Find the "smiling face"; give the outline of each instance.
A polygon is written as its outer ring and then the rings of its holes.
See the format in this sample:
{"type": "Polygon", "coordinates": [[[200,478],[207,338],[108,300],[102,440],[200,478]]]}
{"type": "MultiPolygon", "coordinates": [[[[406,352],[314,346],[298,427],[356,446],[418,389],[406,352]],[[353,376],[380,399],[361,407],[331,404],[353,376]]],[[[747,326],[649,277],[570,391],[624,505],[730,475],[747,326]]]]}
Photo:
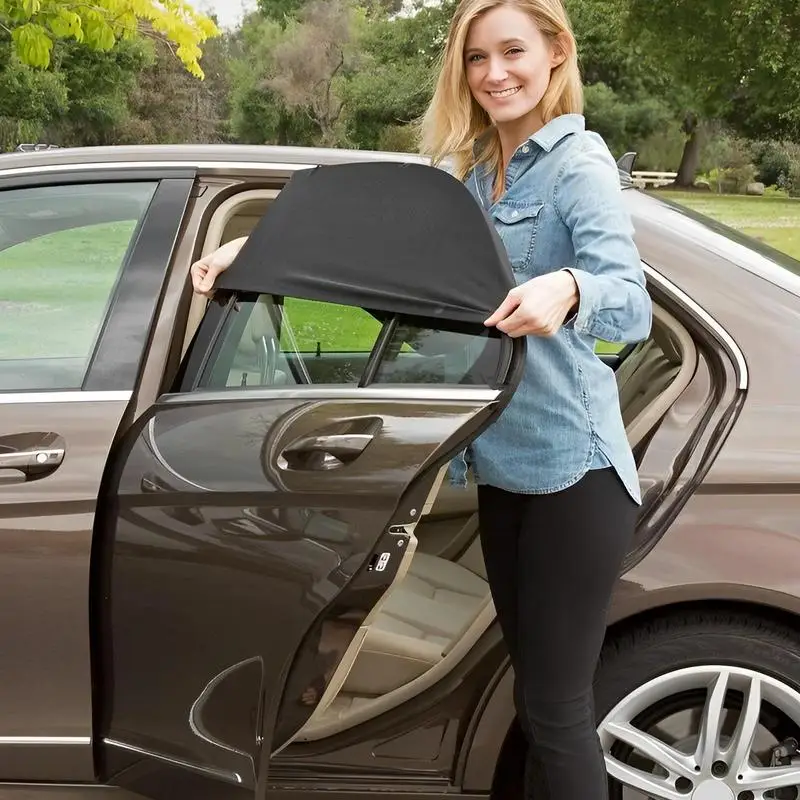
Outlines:
{"type": "Polygon", "coordinates": [[[464,50],[464,61],[468,85],[475,100],[488,114],[498,127],[524,127],[527,137],[543,126],[538,108],[550,82],[551,70],[564,61],[563,51],[542,33],[531,15],[511,5],[500,5],[486,12],[472,22],[467,37],[464,50]]]}

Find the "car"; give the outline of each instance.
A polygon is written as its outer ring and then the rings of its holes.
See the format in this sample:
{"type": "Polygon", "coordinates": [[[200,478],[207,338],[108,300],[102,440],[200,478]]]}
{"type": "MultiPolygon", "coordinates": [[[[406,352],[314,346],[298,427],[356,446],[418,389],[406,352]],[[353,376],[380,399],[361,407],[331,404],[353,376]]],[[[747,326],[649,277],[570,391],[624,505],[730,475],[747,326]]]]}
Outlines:
{"type": "MultiPolygon", "coordinates": [[[[445,475],[451,457],[501,413],[520,377],[524,343],[483,327],[481,317],[514,281],[498,235],[458,181],[414,155],[310,148],[188,145],[57,149],[4,155],[0,167],[0,798],[357,798],[373,792],[388,798],[508,798],[520,796],[525,744],[514,713],[511,670],[494,612],[478,541],[475,487],[458,488],[445,475]],[[191,290],[189,265],[224,242],[251,235],[210,302],[191,290]]],[[[637,530],[608,610],[608,629],[596,675],[596,716],[614,799],[796,800],[800,783],[800,264],[691,211],[630,187],[630,156],[620,172],[654,309],[650,338],[624,347],[598,342],[597,354],[616,374],[625,426],[637,461],[643,496],[637,530]]],[[[505,223],[535,226],[535,214],[505,223]]]]}

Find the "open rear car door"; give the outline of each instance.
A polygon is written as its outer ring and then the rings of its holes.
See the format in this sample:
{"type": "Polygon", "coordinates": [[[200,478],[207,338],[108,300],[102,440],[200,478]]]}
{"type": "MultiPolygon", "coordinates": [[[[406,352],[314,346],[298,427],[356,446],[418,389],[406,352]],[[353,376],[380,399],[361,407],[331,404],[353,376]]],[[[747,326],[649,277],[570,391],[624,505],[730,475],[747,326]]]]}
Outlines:
{"type": "Polygon", "coordinates": [[[324,167],[296,173],[261,221],[226,274],[183,363],[178,383],[141,418],[117,448],[106,486],[107,507],[94,563],[98,757],[103,779],[149,797],[266,796],[270,755],[321,723],[369,634],[370,622],[407,570],[415,549],[415,527],[429,508],[453,457],[503,410],[520,379],[525,344],[481,324],[515,283],[503,247],[479,206],[460,183],[442,171],[418,165],[371,163],[324,167]],[[319,332],[336,324],[355,337],[352,318],[332,315],[350,308],[370,321],[367,346],[327,352],[319,332]]]}

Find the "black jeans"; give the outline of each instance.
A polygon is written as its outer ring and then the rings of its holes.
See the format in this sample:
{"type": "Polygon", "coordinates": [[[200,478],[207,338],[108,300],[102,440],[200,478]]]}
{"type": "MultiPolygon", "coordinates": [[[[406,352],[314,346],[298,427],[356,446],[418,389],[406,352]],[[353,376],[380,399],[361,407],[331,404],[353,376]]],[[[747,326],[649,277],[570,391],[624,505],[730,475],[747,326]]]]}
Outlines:
{"type": "Polygon", "coordinates": [[[612,591],[634,532],[637,507],[612,469],[592,470],[575,485],[557,493],[542,495],[520,495],[484,485],[478,488],[481,541],[490,586],[514,670],[517,714],[529,744],[525,775],[525,795],[528,800],[604,800],[608,797],[607,774],[596,730],[592,681],[606,629],[606,615],[612,591]]]}

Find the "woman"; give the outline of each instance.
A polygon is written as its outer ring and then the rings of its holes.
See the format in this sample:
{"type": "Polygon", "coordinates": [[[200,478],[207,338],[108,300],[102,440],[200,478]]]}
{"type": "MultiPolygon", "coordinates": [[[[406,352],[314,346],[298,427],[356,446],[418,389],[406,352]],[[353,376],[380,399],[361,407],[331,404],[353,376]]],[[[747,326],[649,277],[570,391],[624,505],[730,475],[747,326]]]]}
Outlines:
{"type": "MultiPolygon", "coordinates": [[[[623,425],[614,375],[594,354],[595,341],[635,342],[649,335],[651,306],[613,158],[599,136],[585,131],[576,45],[561,0],[461,0],[453,18],[432,102],[422,124],[423,148],[437,164],[446,159],[489,215],[505,244],[518,284],[486,322],[513,337],[527,336],[527,365],[519,389],[499,419],[470,446],[467,456],[454,464],[462,481],[468,459],[477,483],[481,540],[490,586],[515,673],[518,716],[529,743],[525,795],[536,800],[599,800],[607,797],[607,775],[596,731],[592,682],[606,627],[606,614],[614,585],[633,534],[640,497],[636,468],[623,425]]],[[[206,294],[241,245],[236,241],[192,266],[194,288],[206,294]]]]}

